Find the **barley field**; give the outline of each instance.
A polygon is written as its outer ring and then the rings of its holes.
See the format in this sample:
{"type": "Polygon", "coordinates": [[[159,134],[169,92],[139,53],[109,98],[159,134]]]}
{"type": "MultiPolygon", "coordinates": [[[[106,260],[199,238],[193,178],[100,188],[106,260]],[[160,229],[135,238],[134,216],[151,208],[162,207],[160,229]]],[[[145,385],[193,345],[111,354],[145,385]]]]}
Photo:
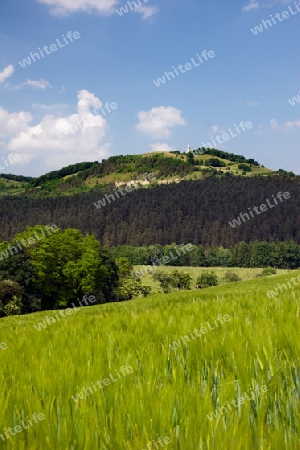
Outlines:
{"type": "Polygon", "coordinates": [[[285,290],[273,300],[266,293],[279,283],[286,283],[293,276],[300,276],[300,271],[291,271],[285,274],[233,283],[202,290],[195,290],[165,295],[159,294],[134,301],[81,308],[72,315],[50,320],[56,312],[51,311],[0,319],[0,405],[0,448],[4,450],[70,450],[152,450],[160,448],[172,450],[298,450],[300,446],[299,430],[300,422],[300,372],[299,351],[300,283],[285,290]],[[38,332],[38,324],[46,320],[48,325],[38,332]],[[39,415],[45,419],[34,420],[39,415]]]}

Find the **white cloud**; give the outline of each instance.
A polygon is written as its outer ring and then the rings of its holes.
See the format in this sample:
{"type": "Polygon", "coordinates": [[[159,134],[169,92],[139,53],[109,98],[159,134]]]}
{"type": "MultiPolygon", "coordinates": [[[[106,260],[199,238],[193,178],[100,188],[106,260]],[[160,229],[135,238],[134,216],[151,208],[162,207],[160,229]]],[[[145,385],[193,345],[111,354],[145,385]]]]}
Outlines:
{"type": "Polygon", "coordinates": [[[253,11],[251,10],[262,8],[266,8],[268,9],[273,7],[276,5],[288,4],[292,2],[292,0],[271,0],[267,2],[262,3],[262,1],[260,0],[250,0],[249,4],[243,7],[242,10],[246,12],[253,11]]]}
{"type": "Polygon", "coordinates": [[[69,107],[69,105],[65,104],[54,104],[46,105],[38,103],[34,103],[33,105],[32,103],[32,107],[37,108],[44,110],[55,110],[64,109],[69,107]]]}
{"type": "Polygon", "coordinates": [[[106,120],[99,115],[95,115],[91,112],[91,108],[99,109],[102,105],[101,101],[91,93],[85,90],[80,90],[78,94],[77,114],[73,114],[65,117],[58,117],[51,114],[44,116],[41,122],[31,126],[29,124],[33,119],[31,114],[22,112],[10,114],[3,109],[0,109],[0,138],[2,133],[8,141],[3,149],[11,152],[15,152],[21,155],[22,162],[29,162],[33,160],[43,161],[47,169],[60,168],[67,165],[82,161],[91,161],[100,160],[107,157],[110,144],[103,142],[108,130],[108,126],[106,120]]]}
{"type": "Polygon", "coordinates": [[[22,88],[27,86],[35,89],[38,90],[38,89],[45,90],[47,87],[52,88],[52,87],[49,81],[43,79],[39,80],[32,80],[28,79],[27,81],[22,83],[18,85],[13,85],[7,84],[6,86],[8,90],[21,90],[22,88]]]}
{"type": "Polygon", "coordinates": [[[242,8],[243,11],[248,12],[254,9],[258,9],[259,7],[259,3],[255,0],[250,0],[250,3],[242,8]]]}
{"type": "Polygon", "coordinates": [[[14,67],[12,65],[8,65],[1,73],[0,71],[0,84],[1,84],[8,78],[12,75],[14,71],[14,67]]]}
{"type": "Polygon", "coordinates": [[[170,106],[168,107],[161,106],[159,107],[155,107],[148,111],[140,111],[137,115],[139,122],[136,126],[137,129],[148,134],[150,136],[154,138],[163,138],[170,137],[171,133],[170,128],[176,126],[180,126],[185,125],[186,122],[182,116],[182,111],[179,110],[170,106]]]}
{"type": "Polygon", "coordinates": [[[134,8],[134,12],[136,12],[142,14],[144,20],[146,20],[151,17],[155,14],[159,12],[159,8],[156,6],[146,6],[142,5],[140,6],[136,6],[138,7],[134,8]]]}
{"type": "Polygon", "coordinates": [[[0,106],[0,138],[10,138],[13,136],[17,135],[21,132],[26,131],[28,127],[28,125],[32,120],[32,115],[28,112],[23,112],[23,111],[16,113],[10,113],[0,106]]]}
{"type": "Polygon", "coordinates": [[[106,16],[115,12],[115,8],[118,4],[118,0],[35,0],[39,3],[47,5],[51,7],[51,14],[59,16],[66,16],[81,11],[91,13],[95,11],[106,16]]]}
{"type": "Polygon", "coordinates": [[[261,105],[261,104],[260,102],[252,101],[247,101],[246,104],[248,106],[256,107],[261,105]]]}
{"type": "Polygon", "coordinates": [[[283,124],[278,123],[276,119],[272,118],[270,122],[271,129],[274,131],[284,131],[288,132],[289,131],[293,131],[296,129],[300,128],[300,119],[296,119],[298,120],[292,122],[288,121],[283,124]]]}
{"type": "Polygon", "coordinates": [[[160,152],[158,151],[165,152],[169,152],[175,150],[166,143],[154,143],[156,144],[151,144],[151,150],[154,152],[160,152]]]}

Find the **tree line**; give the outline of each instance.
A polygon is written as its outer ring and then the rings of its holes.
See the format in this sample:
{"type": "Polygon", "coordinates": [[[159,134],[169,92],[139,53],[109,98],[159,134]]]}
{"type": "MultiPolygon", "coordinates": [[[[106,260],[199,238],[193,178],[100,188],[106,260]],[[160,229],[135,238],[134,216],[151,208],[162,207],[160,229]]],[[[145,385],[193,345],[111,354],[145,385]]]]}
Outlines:
{"type": "MultiPolygon", "coordinates": [[[[168,265],[176,266],[229,267],[259,267],[293,269],[300,267],[300,246],[293,241],[281,242],[256,242],[249,244],[241,241],[231,249],[220,247],[206,249],[200,245],[188,244],[184,246],[170,245],[166,246],[154,245],[147,247],[119,246],[111,250],[101,244],[94,236],[88,235],[83,236],[78,230],[69,228],[63,231],[58,228],[47,233],[43,225],[35,225],[16,235],[10,243],[5,241],[0,243],[0,317],[43,310],[63,309],[83,305],[81,300],[93,296],[96,304],[128,300],[149,295],[152,289],[141,282],[143,274],[132,270],[135,264],[159,266],[168,265]]],[[[191,277],[187,274],[174,271],[170,274],[166,274],[160,270],[154,273],[153,278],[160,282],[164,292],[168,292],[174,288],[179,290],[191,288],[191,277]]],[[[211,274],[205,274],[206,278],[198,278],[197,283],[202,287],[213,284],[211,274]]]]}
{"type": "MultiPolygon", "coordinates": [[[[292,240],[284,242],[274,242],[258,241],[248,244],[243,241],[228,249],[221,247],[205,248],[201,245],[189,245],[189,250],[184,253],[179,253],[180,247],[174,244],[165,246],[156,245],[136,247],[128,245],[122,246],[118,246],[112,251],[112,255],[116,258],[125,257],[134,265],[173,266],[216,267],[233,267],[256,268],[272,267],[282,269],[295,269],[300,267],[300,245],[292,240]],[[170,255],[176,256],[170,259],[170,255]]],[[[142,276],[144,271],[137,269],[136,274],[142,276]]]]}

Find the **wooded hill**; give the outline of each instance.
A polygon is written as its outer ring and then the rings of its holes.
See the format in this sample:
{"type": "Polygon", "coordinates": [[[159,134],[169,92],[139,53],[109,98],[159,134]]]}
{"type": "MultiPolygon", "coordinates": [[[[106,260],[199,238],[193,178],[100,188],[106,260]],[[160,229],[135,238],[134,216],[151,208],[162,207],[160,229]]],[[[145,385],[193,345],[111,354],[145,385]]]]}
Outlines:
{"type": "MultiPolygon", "coordinates": [[[[71,165],[60,170],[50,172],[37,178],[8,174],[4,173],[0,174],[0,196],[13,195],[41,197],[71,195],[83,192],[89,192],[96,189],[113,189],[116,183],[129,183],[133,181],[143,180],[143,173],[153,173],[155,177],[150,186],[162,183],[169,183],[187,180],[195,180],[204,179],[211,176],[223,177],[238,176],[251,177],[259,175],[276,175],[286,173],[282,170],[275,172],[262,166],[253,159],[247,159],[241,155],[237,155],[214,149],[199,148],[193,152],[181,154],[179,151],[154,153],[139,155],[115,156],[101,162],[85,162],[71,165]]],[[[295,176],[290,171],[289,176],[295,176]]]]}
{"type": "MultiPolygon", "coordinates": [[[[292,178],[285,175],[280,176],[242,177],[226,176],[220,177],[212,176],[202,180],[185,181],[175,184],[154,186],[150,189],[135,189],[108,202],[99,208],[95,206],[104,196],[103,189],[69,196],[41,198],[37,197],[7,196],[0,199],[1,217],[1,233],[0,240],[9,239],[29,225],[44,224],[55,224],[62,229],[70,227],[93,235],[104,244],[113,247],[122,244],[138,246],[156,244],[201,244],[205,247],[223,246],[229,249],[242,240],[248,243],[256,240],[275,241],[284,241],[292,239],[300,244],[300,190],[299,177],[292,178]],[[227,223],[243,213],[247,213],[249,208],[260,205],[280,191],[290,193],[289,199],[233,228],[227,223]]],[[[105,191],[109,196],[117,191],[109,186],[105,191]]]]}

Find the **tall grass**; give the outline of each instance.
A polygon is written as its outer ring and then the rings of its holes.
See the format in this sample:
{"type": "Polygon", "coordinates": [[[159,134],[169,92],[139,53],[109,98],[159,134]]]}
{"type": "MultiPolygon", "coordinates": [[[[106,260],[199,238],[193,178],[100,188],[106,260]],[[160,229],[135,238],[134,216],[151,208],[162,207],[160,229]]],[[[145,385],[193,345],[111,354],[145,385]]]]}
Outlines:
{"type": "Polygon", "coordinates": [[[204,290],[154,296],[129,302],[85,308],[39,332],[33,327],[52,312],[45,312],[19,317],[4,318],[0,322],[0,342],[6,341],[8,348],[0,351],[0,434],[4,428],[17,426],[22,419],[36,412],[45,414],[44,420],[0,443],[0,449],[61,450],[138,450],[145,449],[149,441],[168,436],[172,442],[163,448],[171,450],[261,450],[299,449],[299,405],[300,383],[299,344],[300,287],[295,287],[281,294],[273,301],[265,293],[278,283],[291,279],[290,274],[219,286],[204,290]],[[173,351],[169,346],[172,342],[219,316],[228,314],[231,320],[173,351]],[[211,421],[207,415],[253,389],[256,384],[268,386],[267,392],[211,421]],[[71,397],[86,387],[119,371],[122,366],[133,366],[133,372],[76,402],[71,397]]]}

